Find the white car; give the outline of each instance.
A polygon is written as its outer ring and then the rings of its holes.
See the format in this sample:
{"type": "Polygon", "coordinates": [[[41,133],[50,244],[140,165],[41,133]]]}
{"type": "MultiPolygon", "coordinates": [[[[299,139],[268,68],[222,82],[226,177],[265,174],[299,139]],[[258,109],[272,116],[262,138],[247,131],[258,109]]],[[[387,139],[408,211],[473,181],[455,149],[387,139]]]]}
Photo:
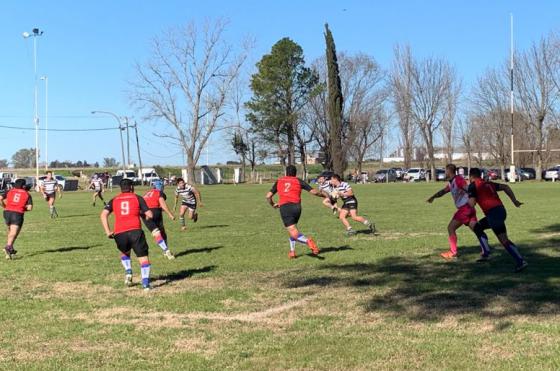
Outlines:
{"type": "Polygon", "coordinates": [[[146,183],[151,184],[151,182],[156,180],[160,180],[160,178],[157,173],[153,172],[149,172],[151,173],[144,173],[143,176],[143,182],[146,183]]]}
{"type": "Polygon", "coordinates": [[[425,170],[422,168],[409,168],[403,177],[405,181],[407,181],[411,182],[425,180],[425,170]]]}
{"type": "Polygon", "coordinates": [[[545,180],[559,180],[560,170],[560,166],[556,166],[546,170],[544,177],[545,180]]]}
{"type": "MultiPolygon", "coordinates": [[[[65,186],[65,182],[66,180],[63,176],[57,175],[53,175],[53,176],[57,181],[62,190],[64,190],[65,186]]],[[[41,186],[42,182],[46,179],[46,176],[42,176],[40,177],[39,178],[39,183],[41,186]]]]}

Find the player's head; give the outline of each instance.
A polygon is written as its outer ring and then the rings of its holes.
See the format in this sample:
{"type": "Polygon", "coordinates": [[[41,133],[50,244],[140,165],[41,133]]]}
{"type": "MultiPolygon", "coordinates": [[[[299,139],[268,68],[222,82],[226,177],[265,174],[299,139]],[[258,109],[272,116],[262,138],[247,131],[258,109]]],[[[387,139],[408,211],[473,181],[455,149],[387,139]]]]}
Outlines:
{"type": "Polygon", "coordinates": [[[469,172],[469,177],[472,182],[475,179],[477,179],[481,178],[481,170],[478,168],[471,168],[469,172]]]}
{"type": "Polygon", "coordinates": [[[164,185],[162,181],[160,180],[156,180],[151,183],[152,188],[161,191],[159,192],[163,192],[164,188],[164,185]]]}
{"type": "Polygon", "coordinates": [[[456,174],[456,169],[457,171],[456,165],[452,164],[447,164],[445,170],[446,175],[447,179],[449,179],[453,178],[456,174]]]}
{"type": "Polygon", "coordinates": [[[178,178],[176,179],[176,183],[178,187],[179,188],[184,188],[186,183],[183,178],[178,178]]]}
{"type": "Polygon", "coordinates": [[[24,179],[17,179],[14,183],[14,188],[21,189],[23,189],[26,185],[26,180],[24,179]]]}
{"type": "Polygon", "coordinates": [[[94,179],[98,179],[98,175],[96,174],[94,174],[92,178],[92,179],[96,180],[94,179]]]}
{"type": "Polygon", "coordinates": [[[50,171],[48,171],[45,173],[47,178],[47,179],[51,179],[52,177],[52,171],[48,170],[50,171]]]}
{"type": "Polygon", "coordinates": [[[340,185],[341,181],[342,181],[340,176],[337,174],[333,174],[331,177],[330,181],[332,185],[336,186],[340,185]]]}
{"type": "Polygon", "coordinates": [[[121,192],[126,193],[134,192],[134,185],[132,180],[130,179],[122,179],[120,183],[121,192]]]}
{"type": "Polygon", "coordinates": [[[297,168],[293,165],[287,165],[286,168],[285,172],[286,176],[296,176],[297,172],[297,168]]]}

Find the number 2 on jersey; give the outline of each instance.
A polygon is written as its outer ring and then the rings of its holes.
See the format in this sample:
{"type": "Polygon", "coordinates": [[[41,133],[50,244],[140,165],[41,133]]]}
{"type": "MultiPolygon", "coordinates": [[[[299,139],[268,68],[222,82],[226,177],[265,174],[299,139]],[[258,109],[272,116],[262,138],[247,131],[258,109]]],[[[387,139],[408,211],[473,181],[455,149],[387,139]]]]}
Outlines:
{"type": "Polygon", "coordinates": [[[289,192],[291,187],[291,183],[285,183],[284,186],[284,193],[288,193],[289,192]]]}

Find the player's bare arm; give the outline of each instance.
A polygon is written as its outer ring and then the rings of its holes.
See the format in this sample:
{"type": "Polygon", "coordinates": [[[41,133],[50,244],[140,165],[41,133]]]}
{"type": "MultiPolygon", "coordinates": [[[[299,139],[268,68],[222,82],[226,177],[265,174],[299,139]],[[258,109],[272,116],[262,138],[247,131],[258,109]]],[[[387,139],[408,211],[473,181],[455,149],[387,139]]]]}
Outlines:
{"type": "Polygon", "coordinates": [[[174,214],[170,211],[166,202],[164,198],[160,196],[159,200],[159,204],[162,209],[168,215],[171,220],[175,220],[175,218],[174,214]]]}
{"type": "Polygon", "coordinates": [[[433,195],[427,200],[428,203],[432,203],[436,198],[439,198],[443,196],[449,192],[446,188],[443,189],[437,192],[433,195]]]}
{"type": "Polygon", "coordinates": [[[178,196],[176,193],[175,198],[173,210],[175,213],[176,209],[178,202],[179,198],[179,194],[178,196]]]}
{"type": "Polygon", "coordinates": [[[192,190],[195,196],[196,201],[198,206],[202,207],[203,205],[201,198],[201,194],[200,193],[196,188],[192,187],[192,190]]]}
{"type": "Polygon", "coordinates": [[[350,189],[345,191],[339,192],[341,196],[345,197],[343,198],[355,196],[353,195],[353,191],[354,190],[350,189]]]}
{"type": "Polygon", "coordinates": [[[4,208],[6,207],[4,199],[4,197],[0,195],[0,205],[3,209],[4,208]]]}
{"type": "Polygon", "coordinates": [[[312,189],[308,192],[316,196],[323,198],[328,198],[329,196],[326,192],[315,189],[312,189]]]}
{"type": "Polygon", "coordinates": [[[496,183],[495,182],[497,191],[502,191],[509,197],[512,202],[516,207],[519,207],[524,204],[518,200],[517,199],[514,193],[508,184],[496,183]]]}
{"type": "Polygon", "coordinates": [[[58,194],[60,200],[62,197],[63,189],[62,191],[62,186],[58,185],[57,184],[56,191],[58,194]]]}
{"type": "Polygon", "coordinates": [[[273,193],[269,191],[266,195],[267,202],[269,203],[271,207],[276,208],[277,208],[280,206],[276,203],[275,203],[273,199],[274,193],[273,193]]]}
{"type": "Polygon", "coordinates": [[[113,238],[114,234],[109,225],[109,218],[110,212],[105,209],[101,212],[100,216],[101,222],[104,229],[105,233],[108,238],[113,238]]]}

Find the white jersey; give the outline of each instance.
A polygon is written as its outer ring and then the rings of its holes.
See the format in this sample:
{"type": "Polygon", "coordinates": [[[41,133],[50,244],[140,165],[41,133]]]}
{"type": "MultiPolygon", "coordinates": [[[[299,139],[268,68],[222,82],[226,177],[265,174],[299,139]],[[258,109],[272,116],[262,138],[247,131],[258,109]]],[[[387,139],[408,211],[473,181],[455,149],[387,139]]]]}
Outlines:
{"type": "Polygon", "coordinates": [[[347,182],[341,182],[340,184],[336,189],[339,193],[342,199],[344,200],[350,197],[354,197],[352,196],[343,196],[343,192],[346,192],[353,189],[351,187],[347,182]]]}
{"type": "Polygon", "coordinates": [[[469,197],[467,191],[467,184],[464,178],[461,175],[453,177],[448,183],[445,189],[451,193],[456,207],[459,208],[465,206],[468,202],[469,197]]]}
{"type": "Polygon", "coordinates": [[[175,192],[176,196],[180,196],[182,201],[182,203],[189,204],[196,204],[196,198],[194,194],[193,188],[190,184],[186,184],[184,189],[178,188],[176,188],[175,192]]]}
{"type": "Polygon", "coordinates": [[[57,180],[54,178],[50,179],[52,180],[48,180],[46,179],[42,181],[42,186],[46,194],[51,194],[55,193],[57,188],[58,184],[57,180]]]}
{"type": "Polygon", "coordinates": [[[333,192],[334,188],[330,183],[329,181],[322,182],[324,183],[319,184],[319,190],[328,194],[329,195],[333,192]]]}
{"type": "Polygon", "coordinates": [[[102,179],[98,178],[96,179],[92,179],[91,181],[91,185],[92,185],[94,190],[96,191],[100,191],[102,188],[103,183],[102,179]]]}

